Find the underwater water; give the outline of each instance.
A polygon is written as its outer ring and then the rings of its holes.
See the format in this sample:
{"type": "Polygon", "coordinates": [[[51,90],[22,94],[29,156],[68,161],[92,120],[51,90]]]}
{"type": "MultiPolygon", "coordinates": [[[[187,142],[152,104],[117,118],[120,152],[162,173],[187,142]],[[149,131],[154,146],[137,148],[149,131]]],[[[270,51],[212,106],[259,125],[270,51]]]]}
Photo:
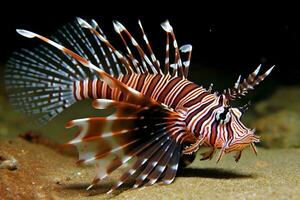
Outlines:
{"type": "MultiPolygon", "coordinates": [[[[68,130],[63,127],[70,120],[96,116],[104,116],[110,114],[91,107],[91,100],[85,100],[74,104],[44,126],[38,127],[29,126],[31,118],[15,111],[9,103],[2,78],[0,88],[0,199],[107,199],[112,197],[116,199],[239,199],[300,199],[300,179],[298,175],[300,171],[300,102],[299,69],[292,71],[290,65],[296,60],[298,55],[286,61],[288,56],[295,47],[283,49],[279,51],[274,50],[276,45],[253,52],[255,44],[251,45],[257,38],[262,41],[266,41],[265,46],[271,45],[275,38],[282,37],[279,43],[288,42],[287,47],[294,42],[293,29],[287,24],[281,25],[273,39],[269,34],[277,27],[270,25],[261,30],[262,38],[258,37],[247,40],[254,32],[248,33],[247,25],[243,25],[240,31],[234,34],[232,28],[236,25],[231,23],[229,33],[226,33],[226,25],[220,26],[214,23],[207,23],[202,28],[207,31],[202,37],[208,39],[199,46],[199,37],[189,32],[186,37],[196,42],[194,56],[196,61],[192,63],[189,79],[208,88],[210,83],[214,84],[213,91],[222,91],[227,88],[233,86],[239,74],[244,77],[255,69],[259,63],[264,63],[262,71],[266,70],[273,64],[277,65],[271,75],[260,85],[248,95],[235,103],[238,107],[251,100],[251,105],[242,120],[249,128],[256,128],[256,133],[261,136],[261,141],[258,145],[258,156],[254,155],[249,148],[244,151],[241,160],[236,164],[232,154],[227,155],[217,165],[216,157],[209,161],[200,161],[200,152],[207,150],[201,148],[194,162],[186,168],[179,172],[173,184],[168,185],[156,184],[154,186],[131,189],[134,182],[134,178],[112,194],[105,194],[125,169],[125,166],[118,170],[109,178],[102,181],[90,190],[86,190],[94,176],[95,170],[93,166],[79,166],[75,165],[78,155],[72,147],[61,148],[61,144],[65,143],[74,137],[75,128],[68,130]],[[230,49],[234,49],[237,59],[232,56],[230,49]],[[227,35],[232,35],[228,40],[227,35]]],[[[178,22],[178,28],[189,25],[182,22],[178,22]]],[[[3,77],[3,71],[5,64],[1,64],[1,71],[0,76],[3,77]]],[[[180,38],[184,37],[184,31],[179,31],[180,38]]],[[[21,45],[15,44],[18,49],[21,45]]],[[[150,18],[144,17],[149,22],[150,18]]],[[[12,52],[4,52],[8,55],[12,52]]]]}

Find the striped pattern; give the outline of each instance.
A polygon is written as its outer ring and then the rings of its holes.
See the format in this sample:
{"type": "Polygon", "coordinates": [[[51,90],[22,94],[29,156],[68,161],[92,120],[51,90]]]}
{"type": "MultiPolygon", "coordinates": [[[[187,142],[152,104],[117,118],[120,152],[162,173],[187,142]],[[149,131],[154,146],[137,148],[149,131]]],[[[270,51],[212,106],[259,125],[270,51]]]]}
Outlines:
{"type": "MultiPolygon", "coordinates": [[[[208,95],[207,90],[185,79],[168,75],[143,74],[141,75],[135,73],[128,75],[122,75],[117,79],[121,82],[125,84],[129,87],[136,90],[144,95],[146,95],[166,105],[171,108],[175,109],[181,107],[185,104],[187,104],[194,100],[197,96],[201,95],[208,95]]],[[[110,99],[118,101],[123,101],[124,97],[123,93],[116,88],[111,88],[107,83],[102,81],[98,79],[85,79],[87,80],[75,81],[73,84],[73,94],[76,100],[89,99],[110,99]]],[[[215,95],[211,95],[212,98],[215,95]]]]}
{"type": "Polygon", "coordinates": [[[186,166],[192,162],[198,149],[202,146],[210,147],[210,150],[202,154],[202,160],[211,159],[216,151],[220,149],[217,162],[227,153],[236,151],[235,161],[239,161],[243,149],[250,146],[256,154],[255,143],[259,141],[259,137],[255,135],[255,130],[248,128],[239,120],[248,106],[237,108],[230,106],[230,101],[240,98],[269,75],[273,67],[259,76],[260,66],[243,81],[239,77],[233,88],[227,89],[221,94],[212,92],[212,84],[209,89],[201,87],[187,79],[192,51],[192,46],[188,44],[179,47],[172,27],[167,20],[160,25],[166,33],[166,54],[163,67],[154,52],[140,20],[138,23],[146,46],[145,50],[125,27],[118,21],[113,22],[114,28],[121,39],[126,51],[122,52],[113,46],[95,20],[87,21],[77,17],[77,21],[66,26],[50,39],[30,31],[18,29],[18,33],[28,38],[38,38],[50,46],[40,46],[32,51],[25,50],[21,53],[15,53],[8,63],[5,80],[11,101],[20,111],[39,116],[37,122],[41,124],[50,120],[69,106],[77,101],[85,99],[94,99],[93,104],[94,109],[107,109],[114,108],[114,113],[106,117],[89,117],[70,121],[65,127],[78,127],[77,136],[65,145],[76,145],[79,153],[78,164],[94,163],[96,167],[96,175],[89,189],[118,168],[129,161],[133,161],[113,187],[107,192],[110,193],[119,187],[132,176],[136,174],[136,181],[133,187],[147,186],[155,184],[158,180],[162,180],[165,184],[170,184],[174,180],[179,166],[186,166]]]}

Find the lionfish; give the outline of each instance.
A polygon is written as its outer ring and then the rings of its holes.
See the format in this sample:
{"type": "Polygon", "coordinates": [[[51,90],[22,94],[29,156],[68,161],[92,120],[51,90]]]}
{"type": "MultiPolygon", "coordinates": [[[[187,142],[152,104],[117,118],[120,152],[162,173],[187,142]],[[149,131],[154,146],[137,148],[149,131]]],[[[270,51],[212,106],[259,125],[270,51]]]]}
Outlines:
{"type": "Polygon", "coordinates": [[[220,151],[218,161],[227,153],[235,151],[235,162],[240,159],[243,149],[250,146],[256,154],[255,143],[259,142],[259,137],[255,134],[255,130],[248,128],[239,120],[249,105],[237,108],[230,105],[230,101],[240,98],[269,75],[274,66],[259,76],[260,66],[243,81],[240,75],[233,88],[226,89],[222,93],[212,92],[211,87],[207,89],[192,82],[187,79],[189,70],[192,48],[190,44],[179,47],[172,27],[167,20],[160,25],[166,33],[165,59],[163,68],[152,49],[140,20],[138,24],[144,41],[144,49],[125,27],[118,21],[113,22],[114,29],[122,41],[126,53],[120,51],[112,45],[95,20],[88,21],[78,18],[73,22],[66,25],[55,35],[50,39],[32,32],[21,29],[15,30],[20,34],[28,38],[37,38],[47,43],[29,51],[25,49],[16,53],[9,59],[6,70],[5,81],[11,102],[19,111],[38,116],[36,120],[37,124],[44,124],[76,102],[85,99],[94,99],[92,106],[96,109],[113,109],[113,113],[108,116],[91,117],[73,120],[67,123],[66,128],[78,127],[77,136],[66,144],[75,145],[79,152],[79,159],[76,163],[95,164],[97,173],[88,189],[109,175],[115,170],[126,163],[130,163],[128,167],[108,193],[112,192],[133,176],[136,177],[134,187],[153,185],[159,180],[166,184],[172,183],[180,166],[186,166],[194,160],[195,154],[201,146],[209,147],[209,151],[202,154],[202,160],[211,159],[218,148],[220,151]]]}

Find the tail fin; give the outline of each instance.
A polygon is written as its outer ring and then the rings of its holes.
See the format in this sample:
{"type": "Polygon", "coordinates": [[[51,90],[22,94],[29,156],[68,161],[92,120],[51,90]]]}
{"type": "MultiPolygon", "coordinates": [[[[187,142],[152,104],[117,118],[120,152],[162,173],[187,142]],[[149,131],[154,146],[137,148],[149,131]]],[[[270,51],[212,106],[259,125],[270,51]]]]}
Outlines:
{"type": "Polygon", "coordinates": [[[19,111],[35,116],[36,120],[34,121],[34,125],[43,125],[54,117],[63,110],[71,105],[76,101],[73,95],[73,81],[77,79],[75,75],[72,72],[71,68],[59,58],[55,58],[55,54],[53,54],[42,47],[33,51],[23,50],[19,53],[14,53],[7,63],[5,71],[5,83],[7,91],[11,104],[19,111]]]}

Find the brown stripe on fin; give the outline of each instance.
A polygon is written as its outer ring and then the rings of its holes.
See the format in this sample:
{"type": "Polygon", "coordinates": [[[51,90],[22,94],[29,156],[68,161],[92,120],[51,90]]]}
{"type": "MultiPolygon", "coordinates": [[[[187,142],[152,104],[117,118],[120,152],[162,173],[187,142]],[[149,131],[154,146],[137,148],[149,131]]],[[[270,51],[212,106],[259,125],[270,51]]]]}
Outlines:
{"type": "Polygon", "coordinates": [[[152,156],[161,149],[161,144],[163,144],[168,141],[168,139],[166,135],[166,133],[164,133],[162,138],[160,139],[160,143],[159,143],[154,140],[148,142],[154,143],[151,146],[137,155],[137,160],[129,167],[127,171],[123,173],[119,180],[111,189],[108,193],[110,193],[114,190],[121,186],[120,182],[125,183],[129,178],[131,176],[143,168],[143,166],[150,158],[152,156]]]}
{"type": "Polygon", "coordinates": [[[155,168],[148,176],[149,182],[144,185],[149,186],[155,184],[160,177],[163,173],[165,170],[167,166],[167,164],[172,156],[173,156],[176,145],[176,143],[172,143],[172,145],[170,146],[165,154],[160,160],[155,168]]]}
{"type": "Polygon", "coordinates": [[[161,144],[161,148],[160,148],[159,152],[158,152],[152,156],[150,160],[148,161],[146,166],[145,168],[140,175],[136,178],[136,182],[133,188],[140,187],[149,175],[153,169],[157,166],[158,162],[162,159],[166,152],[170,147],[172,143],[171,139],[166,142],[167,143],[161,144]]]}
{"type": "Polygon", "coordinates": [[[175,147],[174,153],[171,158],[169,162],[168,163],[167,168],[163,177],[162,180],[164,184],[170,184],[174,181],[178,168],[180,158],[181,146],[182,145],[176,144],[176,149],[175,147]]]}

